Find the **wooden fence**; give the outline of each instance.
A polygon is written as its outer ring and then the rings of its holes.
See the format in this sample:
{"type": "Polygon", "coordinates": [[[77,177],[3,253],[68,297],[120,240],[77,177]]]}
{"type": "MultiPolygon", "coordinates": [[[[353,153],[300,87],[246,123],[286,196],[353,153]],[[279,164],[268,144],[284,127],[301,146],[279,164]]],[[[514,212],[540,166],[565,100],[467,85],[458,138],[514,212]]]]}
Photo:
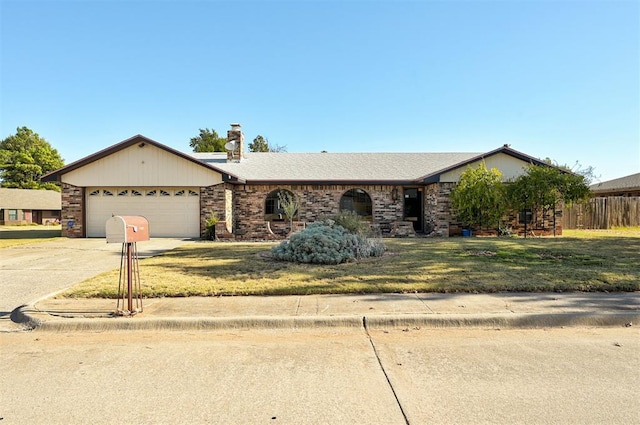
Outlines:
{"type": "Polygon", "coordinates": [[[640,226],[640,197],[601,197],[590,199],[586,204],[577,204],[570,207],[565,207],[563,211],[563,228],[568,229],[609,229],[613,227],[623,227],[640,226]]]}

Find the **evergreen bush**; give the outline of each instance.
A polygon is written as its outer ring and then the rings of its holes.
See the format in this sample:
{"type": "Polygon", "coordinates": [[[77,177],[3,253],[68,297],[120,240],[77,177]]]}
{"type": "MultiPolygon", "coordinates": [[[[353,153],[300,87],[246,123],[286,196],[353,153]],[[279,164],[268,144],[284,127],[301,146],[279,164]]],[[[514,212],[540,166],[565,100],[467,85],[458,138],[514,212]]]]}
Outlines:
{"type": "Polygon", "coordinates": [[[310,225],[303,231],[292,235],[289,239],[272,248],[271,253],[273,257],[278,260],[303,263],[326,264],[336,264],[372,256],[381,256],[386,249],[381,239],[368,238],[362,235],[353,233],[329,219],[326,219],[310,225]]]}

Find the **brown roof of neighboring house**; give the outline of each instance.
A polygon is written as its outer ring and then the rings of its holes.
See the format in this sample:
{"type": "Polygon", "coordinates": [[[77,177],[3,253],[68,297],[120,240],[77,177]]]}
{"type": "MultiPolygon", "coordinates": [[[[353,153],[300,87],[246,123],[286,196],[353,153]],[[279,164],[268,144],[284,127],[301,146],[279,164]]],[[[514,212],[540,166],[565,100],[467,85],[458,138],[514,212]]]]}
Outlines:
{"type": "Polygon", "coordinates": [[[40,210],[61,210],[61,193],[56,191],[48,190],[15,189],[13,188],[0,188],[0,208],[5,209],[40,210]]]}
{"type": "Polygon", "coordinates": [[[640,173],[636,173],[631,175],[607,181],[591,185],[590,187],[592,192],[596,194],[600,193],[637,191],[640,190],[640,173]]]}

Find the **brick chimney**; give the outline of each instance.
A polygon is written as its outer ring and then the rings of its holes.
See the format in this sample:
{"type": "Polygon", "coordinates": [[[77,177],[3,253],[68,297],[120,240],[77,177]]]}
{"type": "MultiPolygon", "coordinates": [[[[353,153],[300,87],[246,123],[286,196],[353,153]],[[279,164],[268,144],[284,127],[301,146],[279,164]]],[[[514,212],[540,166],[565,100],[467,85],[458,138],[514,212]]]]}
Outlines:
{"type": "Polygon", "coordinates": [[[227,150],[227,162],[235,161],[238,162],[244,157],[244,136],[241,129],[241,124],[233,123],[227,133],[227,138],[228,142],[233,144],[233,148],[227,150]]]}

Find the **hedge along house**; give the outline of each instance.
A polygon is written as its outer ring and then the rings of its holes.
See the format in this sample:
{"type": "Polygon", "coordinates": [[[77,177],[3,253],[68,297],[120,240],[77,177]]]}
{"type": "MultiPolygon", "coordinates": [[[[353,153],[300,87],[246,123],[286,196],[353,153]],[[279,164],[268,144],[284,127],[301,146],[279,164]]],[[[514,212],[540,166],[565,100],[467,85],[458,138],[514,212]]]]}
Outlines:
{"type": "Polygon", "coordinates": [[[216,237],[239,240],[262,240],[284,237],[290,230],[279,203],[278,192],[287,191],[297,199],[300,206],[293,226],[301,227],[324,216],[335,214],[342,210],[353,210],[368,221],[384,236],[410,236],[417,234],[448,236],[461,234],[461,228],[450,208],[449,194],[464,171],[484,161],[488,168],[499,168],[505,180],[517,177],[531,164],[546,165],[541,161],[505,146],[486,153],[246,153],[244,138],[239,124],[233,124],[227,134],[229,151],[225,153],[183,153],[140,135],[133,137],[43,176],[44,181],[59,181],[62,185],[62,213],[63,235],[70,237],[104,237],[105,222],[113,215],[141,215],[149,219],[151,237],[182,237],[195,238],[204,236],[207,217],[214,211],[221,220],[216,226],[216,237]]]}

